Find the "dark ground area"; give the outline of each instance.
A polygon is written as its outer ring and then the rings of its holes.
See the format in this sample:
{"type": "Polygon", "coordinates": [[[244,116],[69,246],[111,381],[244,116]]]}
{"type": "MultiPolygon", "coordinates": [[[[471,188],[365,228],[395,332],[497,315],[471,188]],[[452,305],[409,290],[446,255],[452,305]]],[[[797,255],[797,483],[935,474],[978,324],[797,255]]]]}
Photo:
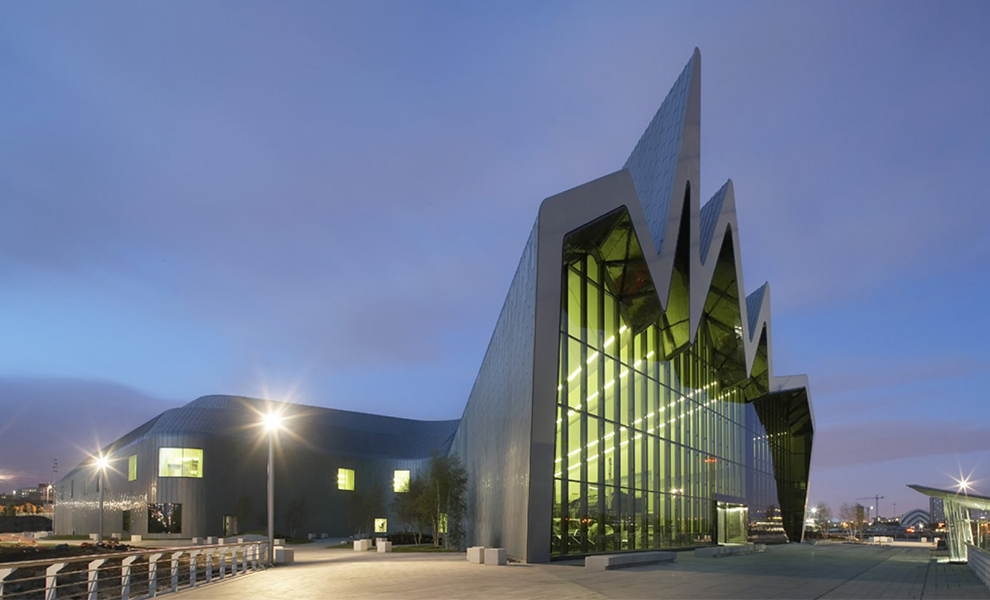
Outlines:
{"type": "Polygon", "coordinates": [[[52,521],[47,517],[26,515],[28,516],[0,516],[0,533],[19,533],[29,531],[52,531],[52,521]]]}
{"type": "Polygon", "coordinates": [[[112,553],[130,551],[132,547],[122,544],[114,546],[90,544],[76,545],[59,544],[59,545],[46,545],[32,546],[28,545],[0,546],[0,563],[36,560],[43,560],[55,558],[70,557],[112,553]]]}

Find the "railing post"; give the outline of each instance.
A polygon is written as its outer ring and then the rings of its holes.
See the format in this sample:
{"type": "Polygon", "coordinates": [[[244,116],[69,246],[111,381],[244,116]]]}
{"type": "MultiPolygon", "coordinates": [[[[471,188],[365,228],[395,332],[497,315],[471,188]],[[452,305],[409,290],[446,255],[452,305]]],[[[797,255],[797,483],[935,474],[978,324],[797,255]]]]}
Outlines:
{"type": "Polygon", "coordinates": [[[98,600],[98,586],[99,568],[105,563],[107,559],[99,558],[88,563],[87,580],[88,600],[98,600]]]}
{"type": "Polygon", "coordinates": [[[242,568],[241,570],[242,574],[246,574],[248,571],[248,552],[249,546],[241,546],[242,562],[242,568]]]}
{"type": "Polygon", "coordinates": [[[133,562],[139,558],[139,556],[131,556],[123,559],[121,566],[121,600],[129,600],[130,593],[132,566],[133,562]]]}
{"type": "Polygon", "coordinates": [[[189,588],[192,588],[196,586],[196,576],[198,556],[201,552],[200,550],[195,550],[190,552],[189,551],[190,563],[190,581],[189,588]]]}
{"type": "Polygon", "coordinates": [[[184,553],[184,551],[173,552],[171,556],[171,592],[174,593],[178,590],[179,565],[179,559],[184,553]]]}
{"type": "Polygon", "coordinates": [[[209,583],[212,581],[213,567],[213,556],[216,550],[211,548],[204,551],[205,565],[204,565],[206,570],[205,583],[209,583]]]}
{"type": "Polygon", "coordinates": [[[7,568],[3,568],[5,569],[0,569],[0,598],[3,598],[4,594],[4,581],[9,575],[13,573],[15,569],[7,568]]]}
{"type": "Polygon", "coordinates": [[[226,559],[227,547],[220,547],[218,556],[219,560],[219,575],[218,579],[223,580],[226,574],[226,559]]]}
{"type": "Polygon", "coordinates": [[[148,577],[149,586],[148,593],[148,597],[155,597],[157,594],[157,562],[163,555],[163,553],[157,553],[149,556],[148,577]]]}
{"type": "Polygon", "coordinates": [[[57,582],[57,573],[64,568],[69,563],[62,562],[58,563],[54,563],[46,569],[45,588],[45,600],[56,600],[57,582]]]}
{"type": "Polygon", "coordinates": [[[257,571],[258,561],[258,553],[259,545],[255,543],[252,547],[252,571],[257,571]]]}

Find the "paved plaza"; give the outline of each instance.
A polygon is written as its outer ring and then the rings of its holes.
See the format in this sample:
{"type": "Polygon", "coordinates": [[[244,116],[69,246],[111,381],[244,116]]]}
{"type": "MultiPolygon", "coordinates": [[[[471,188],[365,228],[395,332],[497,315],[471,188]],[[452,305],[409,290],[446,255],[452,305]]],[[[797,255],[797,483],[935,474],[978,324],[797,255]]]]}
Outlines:
{"type": "Polygon", "coordinates": [[[577,562],[489,567],[467,563],[464,554],[378,554],[328,548],[322,544],[296,548],[297,563],[178,594],[182,599],[271,598],[394,598],[407,600],[456,598],[625,599],[650,598],[802,598],[859,599],[870,598],[990,598],[990,592],[966,566],[935,562],[929,549],[838,544],[816,546],[795,544],[768,547],[765,554],[717,558],[697,558],[690,552],[681,552],[673,563],[603,572],[588,572],[577,562]]]}

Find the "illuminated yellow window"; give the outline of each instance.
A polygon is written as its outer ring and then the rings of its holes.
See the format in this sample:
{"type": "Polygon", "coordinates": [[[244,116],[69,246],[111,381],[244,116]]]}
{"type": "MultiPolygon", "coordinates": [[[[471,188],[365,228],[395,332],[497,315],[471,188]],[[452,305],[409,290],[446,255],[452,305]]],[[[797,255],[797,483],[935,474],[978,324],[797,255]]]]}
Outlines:
{"type": "Polygon", "coordinates": [[[159,449],[159,477],[180,477],[203,478],[203,450],[194,448],[174,448],[164,447],[159,449]]]}
{"type": "Polygon", "coordinates": [[[128,456],[128,481],[137,481],[137,454],[128,456]]]}
{"type": "Polygon", "coordinates": [[[409,470],[394,470],[393,487],[394,492],[399,493],[408,492],[409,490],[410,479],[411,475],[409,470]]]}
{"type": "Polygon", "coordinates": [[[447,534],[447,517],[446,513],[439,513],[439,533],[443,534],[447,534]]]}
{"type": "Polygon", "coordinates": [[[387,519],[383,518],[378,518],[374,520],[374,527],[375,533],[387,533],[387,519]]]}
{"type": "Polygon", "coordinates": [[[353,469],[338,468],[337,481],[338,489],[352,491],[355,489],[355,473],[353,469]]]}

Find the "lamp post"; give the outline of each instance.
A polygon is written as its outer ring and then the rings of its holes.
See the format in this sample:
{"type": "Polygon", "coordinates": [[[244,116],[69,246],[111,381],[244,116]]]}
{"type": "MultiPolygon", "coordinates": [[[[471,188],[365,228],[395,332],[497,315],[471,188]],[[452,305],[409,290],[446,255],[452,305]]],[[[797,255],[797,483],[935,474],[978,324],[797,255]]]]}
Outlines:
{"type": "Polygon", "coordinates": [[[268,552],[269,564],[274,564],[274,437],[281,424],[281,417],[278,413],[270,412],[264,418],[264,426],[268,434],[267,500],[268,516],[268,552]]]}
{"type": "Polygon", "coordinates": [[[103,536],[104,505],[105,471],[109,463],[108,458],[100,455],[96,459],[95,465],[98,472],[99,509],[99,529],[97,542],[102,544],[103,536]]]}

